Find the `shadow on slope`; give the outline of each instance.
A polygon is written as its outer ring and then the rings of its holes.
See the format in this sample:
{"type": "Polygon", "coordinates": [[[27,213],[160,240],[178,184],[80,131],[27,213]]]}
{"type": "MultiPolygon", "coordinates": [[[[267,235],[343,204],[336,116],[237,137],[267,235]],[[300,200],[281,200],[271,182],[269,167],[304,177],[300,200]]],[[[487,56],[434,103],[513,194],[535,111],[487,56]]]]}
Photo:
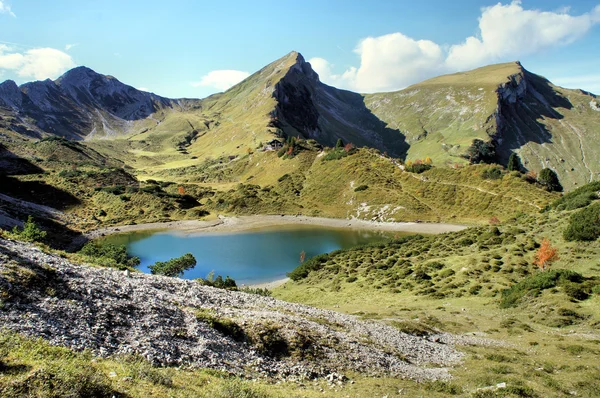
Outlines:
{"type": "Polygon", "coordinates": [[[298,136],[308,139],[314,139],[323,145],[334,146],[339,138],[345,143],[351,143],[360,147],[374,147],[395,157],[404,157],[408,149],[405,137],[399,130],[389,128],[387,124],[374,115],[366,106],[364,96],[353,92],[338,89],[321,83],[318,76],[304,59],[298,54],[297,62],[276,85],[273,95],[277,100],[277,105],[272,114],[276,124],[287,136],[298,136]]]}
{"type": "Polygon", "coordinates": [[[0,176],[5,175],[21,175],[38,174],[43,172],[43,170],[29,161],[20,157],[9,150],[0,142],[0,176]]]}
{"type": "Polygon", "coordinates": [[[81,204],[80,199],[68,192],[39,180],[29,181],[21,181],[13,177],[7,176],[0,176],[0,193],[19,199],[41,205],[52,207],[59,210],[65,210],[71,207],[81,204]]]}

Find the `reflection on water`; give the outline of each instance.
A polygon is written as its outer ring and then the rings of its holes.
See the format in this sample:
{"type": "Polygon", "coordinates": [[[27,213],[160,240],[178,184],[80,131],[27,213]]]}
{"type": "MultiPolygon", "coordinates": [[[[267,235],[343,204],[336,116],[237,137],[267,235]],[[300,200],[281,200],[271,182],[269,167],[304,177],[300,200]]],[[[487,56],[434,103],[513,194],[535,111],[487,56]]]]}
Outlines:
{"type": "Polygon", "coordinates": [[[398,234],[366,231],[337,229],[309,226],[288,226],[230,234],[209,234],[187,235],[165,232],[139,232],[109,236],[102,241],[127,245],[129,253],[141,257],[140,271],[149,272],[148,266],[158,261],[164,261],[191,252],[198,261],[195,268],[186,272],[183,277],[189,279],[205,277],[214,269],[215,275],[230,276],[240,284],[267,282],[283,278],[300,263],[300,255],[304,250],[307,259],[316,255],[368,243],[385,241],[398,234]]]}

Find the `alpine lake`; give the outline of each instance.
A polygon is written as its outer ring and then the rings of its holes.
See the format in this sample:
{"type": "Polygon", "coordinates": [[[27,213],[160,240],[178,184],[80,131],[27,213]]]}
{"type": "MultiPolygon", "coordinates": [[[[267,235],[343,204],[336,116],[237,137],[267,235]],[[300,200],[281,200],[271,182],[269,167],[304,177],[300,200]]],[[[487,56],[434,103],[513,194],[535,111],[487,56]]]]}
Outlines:
{"type": "Polygon", "coordinates": [[[149,273],[149,265],[181,256],[186,253],[192,253],[197,261],[197,265],[183,274],[184,279],[206,278],[211,272],[224,278],[228,275],[235,280],[239,286],[266,283],[284,279],[286,275],[300,264],[302,256],[306,260],[316,255],[367,244],[387,242],[395,237],[411,234],[404,232],[388,232],[301,225],[279,226],[232,233],[199,233],[185,234],[180,231],[147,231],[117,234],[102,238],[99,242],[126,246],[129,254],[140,258],[141,262],[138,269],[145,273],[149,273]]]}

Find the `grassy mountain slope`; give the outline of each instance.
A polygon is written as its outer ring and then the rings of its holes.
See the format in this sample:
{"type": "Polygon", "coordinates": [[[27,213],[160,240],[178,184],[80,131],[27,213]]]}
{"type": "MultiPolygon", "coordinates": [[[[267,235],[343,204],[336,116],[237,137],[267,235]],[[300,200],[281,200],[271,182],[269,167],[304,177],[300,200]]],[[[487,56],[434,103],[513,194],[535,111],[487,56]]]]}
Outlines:
{"type": "Polygon", "coordinates": [[[407,149],[400,131],[390,129],[367,109],[361,95],[327,86],[320,82],[317,75],[299,53],[292,52],[268,65],[225,92],[211,96],[201,101],[197,106],[182,110],[165,109],[153,115],[154,120],[147,120],[137,123],[135,131],[115,144],[101,140],[93,140],[90,144],[96,148],[130,163],[135,162],[137,168],[176,168],[197,164],[196,159],[216,158],[222,156],[241,156],[261,148],[271,140],[291,136],[314,139],[324,145],[334,146],[339,137],[358,146],[374,147],[400,157],[407,149]]]}
{"type": "Polygon", "coordinates": [[[410,147],[406,159],[422,159],[429,156],[441,163],[453,164],[466,162],[461,157],[476,138],[488,141],[495,132],[497,125],[493,115],[498,105],[496,91],[499,85],[509,76],[518,72],[518,66],[513,63],[496,65],[467,72],[434,78],[393,93],[383,93],[367,95],[364,101],[377,117],[403,132],[410,147]]]}
{"type": "Polygon", "coordinates": [[[474,139],[495,143],[498,161],[505,164],[512,152],[518,153],[525,168],[538,172],[543,168],[551,168],[557,172],[566,190],[593,181],[600,171],[600,163],[590,155],[598,150],[600,119],[596,96],[577,90],[568,90],[553,85],[542,77],[529,72],[518,63],[507,63],[488,66],[470,71],[434,78],[397,92],[367,95],[365,101],[368,107],[382,120],[403,133],[409,146],[407,159],[422,159],[428,156],[441,163],[452,164],[466,162],[465,156],[474,139]]]}

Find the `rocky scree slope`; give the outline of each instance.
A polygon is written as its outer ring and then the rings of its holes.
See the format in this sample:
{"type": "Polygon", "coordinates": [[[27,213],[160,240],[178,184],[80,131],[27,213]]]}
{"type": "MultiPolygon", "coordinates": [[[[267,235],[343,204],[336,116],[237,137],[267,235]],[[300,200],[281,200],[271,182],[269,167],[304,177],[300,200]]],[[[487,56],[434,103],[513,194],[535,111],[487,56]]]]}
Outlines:
{"type": "Polygon", "coordinates": [[[33,337],[42,337],[52,344],[66,346],[76,350],[88,349],[101,356],[120,354],[139,354],[156,365],[185,365],[218,369],[240,375],[298,379],[326,376],[338,371],[356,371],[371,375],[392,375],[420,380],[450,378],[447,366],[459,363],[462,356],[451,344],[489,344],[489,341],[440,333],[424,337],[409,335],[381,323],[361,321],[352,316],[280,301],[272,298],[205,287],[193,281],[77,265],[57,256],[44,253],[31,245],[0,238],[0,295],[2,302],[0,321],[4,328],[33,337]]]}

